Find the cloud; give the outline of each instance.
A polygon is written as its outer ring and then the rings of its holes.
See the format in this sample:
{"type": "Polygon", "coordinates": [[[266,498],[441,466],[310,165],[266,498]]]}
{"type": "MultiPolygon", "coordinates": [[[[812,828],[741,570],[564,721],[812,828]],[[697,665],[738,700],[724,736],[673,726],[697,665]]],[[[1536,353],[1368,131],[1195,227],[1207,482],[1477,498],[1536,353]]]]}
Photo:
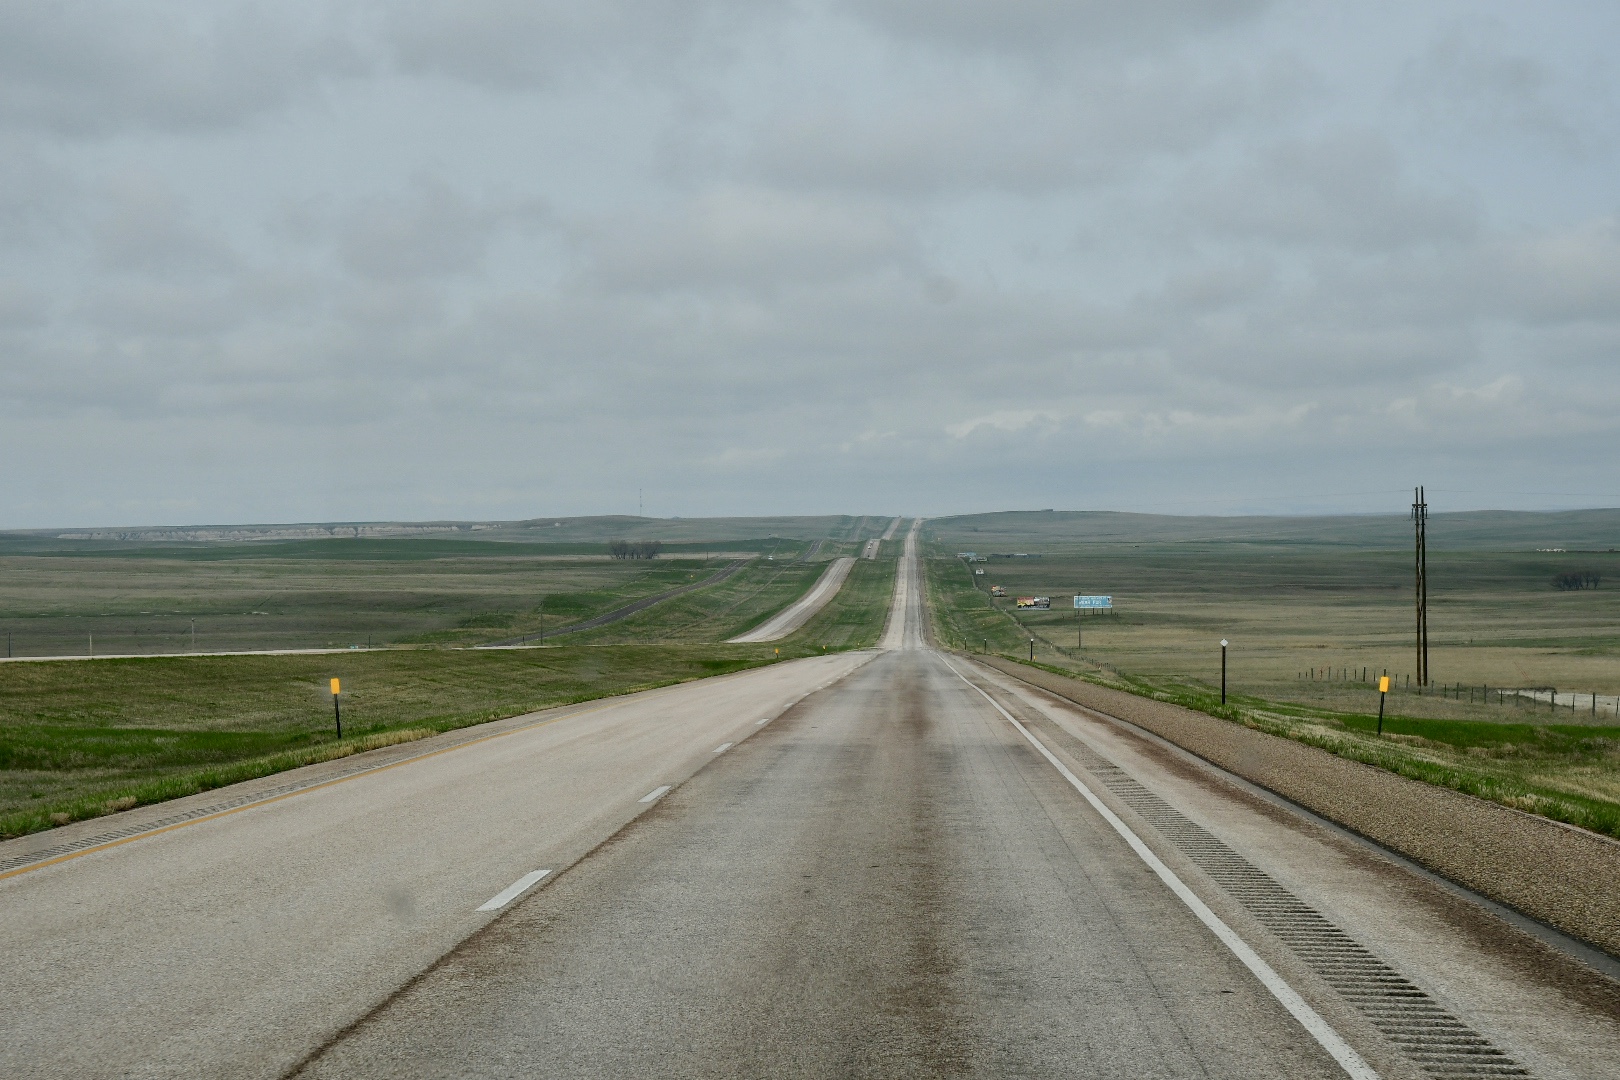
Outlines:
{"type": "Polygon", "coordinates": [[[1513,31],[1497,21],[1472,17],[1446,25],[1421,54],[1406,61],[1394,92],[1400,108],[1417,111],[1433,136],[1455,143],[1465,141],[1526,141],[1540,150],[1569,155],[1587,155],[1613,146],[1617,105],[1613,88],[1589,69],[1573,68],[1567,62],[1533,55],[1514,43],[1513,31]]]}
{"type": "Polygon", "coordinates": [[[344,8],[314,1],[284,5],[0,6],[0,455],[21,465],[0,476],[13,526],[174,514],[243,519],[568,514],[627,509],[617,495],[644,485],[657,512],[944,510],[999,504],[1098,505],[1129,497],[1138,508],[1257,506],[1276,492],[1343,490],[1343,474],[1442,479],[1481,489],[1556,469],[1566,490],[1620,488],[1606,448],[1620,422],[1620,246],[1602,107],[1571,108],[1572,88],[1613,96],[1601,18],[1570,8],[1457,32],[1456,10],[1347,9],[1323,32],[1325,5],[1036,3],[556,4],[412,2],[344,8]],[[1575,132],[1580,152],[1521,153],[1539,116],[1575,132]]]}
{"type": "Polygon", "coordinates": [[[0,1],[0,121],[75,136],[98,136],[133,126],[175,131],[229,127],[302,99],[329,79],[360,75],[366,67],[362,56],[329,14],[308,4],[291,3],[269,6],[229,3],[199,6],[179,3],[102,4],[76,0],[42,4],[21,0],[0,1]]]}
{"type": "Polygon", "coordinates": [[[789,282],[822,281],[869,273],[912,261],[912,242],[901,212],[858,199],[789,194],[762,188],[726,187],[702,193],[660,215],[591,224],[578,231],[599,279],[610,287],[640,289],[766,288],[789,282]]]}
{"type": "Polygon", "coordinates": [[[94,246],[101,266],[116,273],[136,273],[151,276],[214,274],[231,270],[237,262],[226,239],[217,231],[200,225],[177,192],[152,175],[132,174],[109,179],[91,225],[94,246]]]}
{"type": "Polygon", "coordinates": [[[1421,244],[1454,244],[1472,239],[1478,228],[1478,209],[1467,190],[1428,190],[1403,173],[1401,157],[1388,139],[1369,130],[1340,130],[1314,139],[1293,139],[1276,144],[1244,162],[1242,169],[1212,183],[1208,176],[1190,177],[1178,227],[1186,232],[1214,232],[1248,243],[1260,242],[1320,249],[1326,246],[1364,251],[1381,251],[1421,244]]]}
{"type": "Polygon", "coordinates": [[[767,7],[716,0],[606,0],[583,4],[551,0],[407,0],[384,6],[380,16],[380,37],[398,69],[409,74],[429,74],[503,90],[555,86],[572,78],[605,73],[646,75],[711,46],[714,39],[767,7]]]}
{"type": "Polygon", "coordinates": [[[1038,426],[1051,428],[1062,419],[1060,415],[1049,411],[1024,409],[1026,410],[1001,410],[946,426],[945,431],[956,439],[964,439],[977,432],[987,429],[1012,434],[1038,426]]]}
{"type": "Polygon", "coordinates": [[[469,273],[480,269],[491,240],[505,227],[534,227],[545,219],[545,208],[533,200],[473,200],[436,177],[419,177],[403,193],[367,198],[349,212],[337,226],[339,255],[346,267],[367,278],[390,279],[469,273]]]}
{"type": "Polygon", "coordinates": [[[848,11],[892,34],[969,51],[1043,52],[1064,47],[1088,52],[1122,48],[1154,48],[1171,44],[1185,37],[1249,23],[1269,6],[1264,0],[1147,0],[1123,4],[1098,0],[890,0],[869,0],[847,3],[848,11]]]}

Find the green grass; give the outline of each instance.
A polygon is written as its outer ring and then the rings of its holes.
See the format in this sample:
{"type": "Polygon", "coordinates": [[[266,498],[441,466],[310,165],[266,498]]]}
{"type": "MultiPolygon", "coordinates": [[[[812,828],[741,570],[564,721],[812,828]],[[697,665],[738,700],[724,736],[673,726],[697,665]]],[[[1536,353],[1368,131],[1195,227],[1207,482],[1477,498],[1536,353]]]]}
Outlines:
{"type": "Polygon", "coordinates": [[[118,528],[0,532],[0,552],[52,550],[75,546],[116,550],[134,545],[177,544],[218,547],[289,541],[352,543],[376,540],[415,542],[519,543],[600,545],[616,539],[657,539],[667,544],[708,545],[715,542],[746,541],[759,538],[805,541],[826,538],[853,542],[883,532],[891,518],[844,516],[721,518],[663,518],[618,515],[491,522],[396,522],[118,528]]]}
{"type": "MultiPolygon", "coordinates": [[[[1231,543],[1064,545],[1048,534],[1044,545],[1024,536],[1005,545],[1042,558],[990,561],[984,578],[947,553],[970,548],[959,534],[937,539],[925,573],[937,636],[948,645],[1025,662],[1034,636],[1036,662],[1044,668],[1205,712],[1418,779],[1620,837],[1620,727],[1613,718],[1531,705],[1400,691],[1389,695],[1382,737],[1376,735],[1378,694],[1371,681],[1298,677],[1311,669],[1390,668],[1402,688],[1400,663],[1410,640],[1409,553],[1358,549],[1342,543],[1260,543],[1251,537],[1231,543]],[[1014,610],[1017,594],[1051,595],[1060,604],[1076,591],[1113,594],[1120,610],[1112,617],[1014,610]],[[1220,637],[1230,639],[1227,704],[1220,697],[1220,637]],[[1006,584],[1010,598],[991,601],[988,584],[1006,584]]],[[[1554,686],[1611,695],[1620,688],[1612,651],[1620,618],[1620,589],[1560,594],[1549,582],[1568,552],[1431,551],[1431,662],[1438,678],[1481,686],[1554,686]]]]}
{"type": "Polygon", "coordinates": [[[800,647],[824,646],[830,650],[871,648],[876,646],[883,630],[891,601],[895,579],[896,565],[894,560],[861,560],[857,559],[838,594],[802,628],[783,641],[800,647]]]}
{"type": "MultiPolygon", "coordinates": [[[[802,594],[825,568],[824,563],[755,565],[725,583],[649,608],[631,640],[612,644],[576,642],[523,650],[394,649],[311,656],[153,657],[91,661],[0,664],[0,836],[13,836],[138,805],[169,799],[384,745],[558,705],[721,674],[777,661],[876,644],[888,606],[894,575],[893,561],[858,563],[840,593],[798,633],[773,644],[724,645],[708,639],[744,629],[802,594]],[[327,687],[331,677],[343,679],[344,740],[336,739],[327,687]]],[[[683,563],[665,563],[664,582],[691,572],[683,563]]]]}
{"type": "MultiPolygon", "coordinates": [[[[769,646],[630,645],[611,647],[566,646],[514,651],[404,650],[335,656],[203,657],[13,664],[0,666],[0,835],[11,836],[117,809],[204,790],[392,741],[449,730],[543,708],[735,671],[775,661],[778,653],[769,646]],[[335,737],[327,679],[343,678],[345,740],[335,737]]],[[[780,648],[783,659],[822,651],[807,640],[780,648]]]]}
{"type": "Polygon", "coordinates": [[[0,555],[0,635],[8,635],[15,655],[83,655],[93,639],[97,653],[174,654],[192,651],[192,624],[198,652],[402,644],[472,644],[516,636],[588,618],[713,573],[727,559],[680,556],[638,562],[534,552],[545,545],[403,540],[399,541],[314,541],[286,544],[198,545],[184,550],[133,548],[118,552],[0,555]]]}
{"type": "Polygon", "coordinates": [[[666,600],[622,620],[576,635],[580,642],[613,643],[648,641],[724,641],[752,628],[806,592],[825,568],[821,563],[755,560],[720,583],[666,600]]]}
{"type": "Polygon", "coordinates": [[[1375,734],[1378,719],[1374,713],[1334,713],[1265,700],[1248,694],[1230,694],[1223,706],[1216,688],[1155,680],[1125,679],[1122,687],[1308,744],[1402,775],[1620,838],[1620,727],[1524,724],[1386,716],[1381,737],[1375,734]]]}
{"type": "MultiPolygon", "coordinates": [[[[1390,673],[1403,689],[1414,667],[1411,551],[1356,548],[1342,543],[1189,541],[1180,543],[1018,545],[1041,558],[989,560],[984,577],[969,579],[966,566],[944,554],[963,549],[962,537],[947,533],[930,547],[962,579],[956,584],[1004,585],[1010,597],[955,616],[962,634],[1012,639],[1022,630],[1102,667],[1148,676],[1219,678],[1220,639],[1230,639],[1229,678],[1263,696],[1331,707],[1366,688],[1304,675],[1348,669],[1390,673]],[[1064,606],[1075,592],[1111,594],[1117,608],[1112,615],[1084,615],[1064,606]],[[1048,612],[1013,612],[1011,599],[1021,594],[1051,595],[1055,606],[1048,612]],[[1084,647],[1076,650],[1076,630],[1084,630],[1084,647]]],[[[1435,682],[1477,687],[1555,687],[1564,692],[1620,694],[1620,554],[1469,549],[1430,552],[1430,668],[1435,682]],[[1573,566],[1610,567],[1613,586],[1573,592],[1553,588],[1554,575],[1573,566]]],[[[1486,718],[1483,706],[1471,712],[1430,696],[1412,707],[1435,715],[1486,718]]]]}

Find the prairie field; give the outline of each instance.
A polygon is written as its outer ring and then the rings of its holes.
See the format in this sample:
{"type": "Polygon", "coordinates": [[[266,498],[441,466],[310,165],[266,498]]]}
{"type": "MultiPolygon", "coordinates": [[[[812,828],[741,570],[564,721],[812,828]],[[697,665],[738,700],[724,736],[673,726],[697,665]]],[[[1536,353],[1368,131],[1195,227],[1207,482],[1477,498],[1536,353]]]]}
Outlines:
{"type": "Polygon", "coordinates": [[[0,631],[13,656],[147,654],[390,645],[469,645],[555,629],[709,576],[733,559],[761,552],[791,561],[809,545],[773,538],[683,550],[652,560],[610,560],[603,545],[561,545],[408,539],[303,541],[147,546],[61,545],[54,550],[17,550],[0,541],[0,631]]]}
{"type": "MultiPolygon", "coordinates": [[[[894,559],[858,563],[840,594],[799,632],[772,644],[723,644],[804,593],[831,559],[855,551],[858,539],[824,541],[809,560],[810,541],[776,539],[683,545],[655,560],[610,560],[594,546],[424,539],[341,539],[232,544],[73,546],[53,551],[0,551],[0,631],[10,632],[16,655],[68,655],[92,633],[99,658],[0,662],[0,837],[191,793],[378,746],[548,707],[734,671],[825,651],[870,647],[881,632],[894,577],[894,559]],[[524,648],[485,649],[475,646],[556,630],[680,586],[702,583],[740,557],[746,564],[723,580],[670,598],[619,621],[524,648]],[[303,655],[188,655],[194,618],[199,652],[334,647],[341,652],[303,655]],[[344,738],[337,738],[327,686],[331,677],[342,679],[344,738]]],[[[856,518],[868,533],[888,522],[856,518]]]]}
{"type": "Polygon", "coordinates": [[[1573,515],[1504,515],[1496,532],[1477,514],[1430,518],[1428,555],[1431,687],[1415,684],[1414,570],[1409,523],[1384,519],[1254,519],[1212,527],[1193,519],[1147,519],[1132,532],[1126,515],[997,515],[929,522],[927,575],[939,637],[955,647],[1028,659],[1033,638],[1035,662],[1201,708],[1407,773],[1620,835],[1620,557],[1620,512],[1573,515]],[[1069,599],[1077,593],[1111,595],[1112,612],[1076,612],[1069,599]],[[1392,677],[1382,735],[1376,734],[1379,674],[1392,677]],[[1579,573],[1597,579],[1597,588],[1560,589],[1558,579],[1579,573]],[[1018,596],[1050,596],[1051,610],[1016,610],[1018,596]],[[1221,639],[1227,639],[1227,705],[1221,702],[1221,639]],[[972,564],[955,556],[968,549],[986,559],[972,564]],[[992,584],[1006,587],[1006,599],[989,596],[992,584]]]}

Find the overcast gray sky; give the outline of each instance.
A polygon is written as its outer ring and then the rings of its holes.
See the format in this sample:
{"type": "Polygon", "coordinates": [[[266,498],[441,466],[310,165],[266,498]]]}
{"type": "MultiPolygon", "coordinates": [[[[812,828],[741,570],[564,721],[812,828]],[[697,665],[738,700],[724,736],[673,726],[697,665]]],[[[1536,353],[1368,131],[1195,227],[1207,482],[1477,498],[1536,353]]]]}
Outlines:
{"type": "Polygon", "coordinates": [[[1114,508],[1174,512],[1399,510],[1422,482],[1437,509],[1620,505],[1620,71],[1620,6],[1612,3],[1266,3],[1261,0],[591,0],[402,0],[398,2],[0,3],[0,527],[635,513],[639,487],[649,515],[1114,508]]]}

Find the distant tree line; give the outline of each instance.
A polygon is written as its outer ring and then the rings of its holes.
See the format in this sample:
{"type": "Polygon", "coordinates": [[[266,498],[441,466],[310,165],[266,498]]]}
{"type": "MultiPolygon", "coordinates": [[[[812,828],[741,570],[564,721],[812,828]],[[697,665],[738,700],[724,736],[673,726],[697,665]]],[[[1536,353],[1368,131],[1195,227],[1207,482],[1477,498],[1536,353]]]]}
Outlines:
{"type": "Polygon", "coordinates": [[[1556,588],[1563,590],[1597,589],[1601,582],[1603,575],[1594,571],[1587,570],[1583,571],[1560,573],[1554,577],[1553,583],[1556,588]]]}
{"type": "Polygon", "coordinates": [[[623,540],[615,540],[608,544],[610,555],[615,559],[655,559],[662,551],[662,542],[658,540],[630,541],[623,540]]]}

